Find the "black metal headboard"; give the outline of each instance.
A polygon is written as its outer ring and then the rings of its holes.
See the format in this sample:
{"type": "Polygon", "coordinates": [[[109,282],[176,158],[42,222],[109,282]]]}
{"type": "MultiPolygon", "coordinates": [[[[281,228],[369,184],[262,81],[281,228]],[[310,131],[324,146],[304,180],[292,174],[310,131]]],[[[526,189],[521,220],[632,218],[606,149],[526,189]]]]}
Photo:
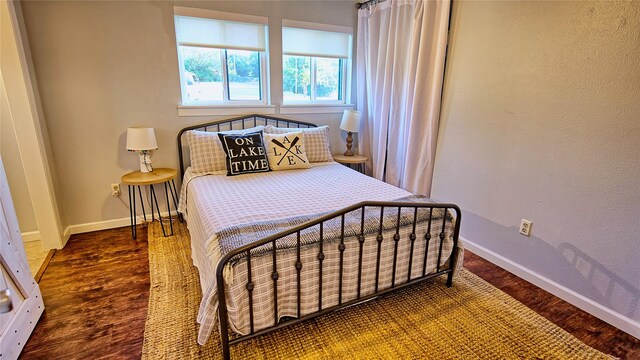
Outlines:
{"type": "Polygon", "coordinates": [[[317,127],[316,124],[290,119],[276,117],[268,115],[254,114],[249,115],[244,115],[236,117],[223,119],[184,128],[179,132],[177,136],[178,152],[180,164],[180,173],[183,178],[186,167],[183,151],[183,142],[182,138],[185,132],[192,130],[196,130],[216,132],[231,130],[238,130],[253,127],[260,125],[272,125],[277,127],[298,128],[304,128],[317,127]]]}

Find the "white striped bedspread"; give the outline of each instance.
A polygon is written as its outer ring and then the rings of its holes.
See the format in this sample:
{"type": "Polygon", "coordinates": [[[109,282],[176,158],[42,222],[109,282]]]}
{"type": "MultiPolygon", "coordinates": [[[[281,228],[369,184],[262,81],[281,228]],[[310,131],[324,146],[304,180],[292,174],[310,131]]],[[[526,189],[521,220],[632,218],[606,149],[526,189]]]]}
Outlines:
{"type": "MultiPolygon", "coordinates": [[[[187,219],[191,240],[193,263],[199,270],[202,298],[197,321],[200,325],[198,343],[204,345],[217,321],[217,300],[215,271],[221,257],[217,233],[231,226],[252,222],[287,218],[335,211],[362,201],[393,201],[413,194],[362,174],[334,162],[312,164],[311,168],[228,177],[221,173],[204,175],[194,174],[188,169],[183,182],[179,210],[187,219]]],[[[442,224],[433,224],[425,263],[425,255],[427,223],[417,225],[411,271],[409,271],[411,225],[400,227],[395,284],[399,285],[422,275],[424,270],[428,273],[436,271],[439,253],[442,224]]],[[[271,253],[251,258],[253,301],[254,332],[275,324],[272,274],[273,268],[271,253]]],[[[227,308],[230,328],[238,334],[246,334],[250,332],[247,262],[243,258],[225,271],[227,308]]],[[[296,251],[278,250],[277,258],[278,274],[278,318],[298,316],[297,291],[296,251]]],[[[301,315],[312,313],[319,310],[319,277],[318,244],[301,247],[301,315]]],[[[322,309],[338,304],[339,263],[340,252],[336,243],[323,249],[322,309]]],[[[359,244],[355,236],[344,239],[345,246],[342,279],[342,303],[357,298],[359,244]]],[[[374,292],[377,257],[376,234],[366,235],[363,247],[361,297],[374,292]]],[[[393,267],[394,241],[382,241],[379,277],[379,291],[391,287],[393,267]]],[[[446,236],[443,242],[440,266],[445,267],[452,251],[454,221],[447,220],[444,226],[446,236]]],[[[464,250],[459,241],[455,274],[461,269],[464,250]]],[[[383,232],[384,239],[392,239],[396,229],[383,232]]]]}

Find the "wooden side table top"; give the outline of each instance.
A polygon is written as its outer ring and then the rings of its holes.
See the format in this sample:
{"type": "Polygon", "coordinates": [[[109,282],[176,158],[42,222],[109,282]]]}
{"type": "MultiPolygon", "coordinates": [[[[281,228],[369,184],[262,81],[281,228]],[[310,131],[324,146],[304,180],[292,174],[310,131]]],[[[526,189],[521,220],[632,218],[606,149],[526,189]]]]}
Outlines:
{"type": "Polygon", "coordinates": [[[360,155],[346,156],[342,154],[333,154],[333,159],[337,162],[344,164],[358,164],[366,162],[368,160],[368,156],[360,155]]]}
{"type": "Polygon", "coordinates": [[[130,185],[147,185],[163,183],[172,179],[176,177],[177,173],[176,169],[166,168],[156,168],[152,171],[147,173],[143,173],[139,171],[132,172],[124,175],[121,177],[121,181],[125,184],[130,185]]]}

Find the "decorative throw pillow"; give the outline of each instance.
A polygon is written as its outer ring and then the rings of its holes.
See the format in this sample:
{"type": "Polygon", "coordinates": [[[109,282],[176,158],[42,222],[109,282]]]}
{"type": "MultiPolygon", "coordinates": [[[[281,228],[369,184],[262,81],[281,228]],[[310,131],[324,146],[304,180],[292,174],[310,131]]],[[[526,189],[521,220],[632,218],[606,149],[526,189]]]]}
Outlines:
{"type": "Polygon", "coordinates": [[[192,171],[196,173],[203,173],[221,171],[226,169],[225,153],[220,140],[218,134],[242,134],[258,132],[263,130],[265,126],[260,126],[239,130],[233,130],[218,132],[211,132],[192,130],[187,132],[186,136],[189,147],[189,151],[192,171]]]}
{"type": "Polygon", "coordinates": [[[264,134],[265,146],[269,163],[271,169],[276,171],[281,170],[286,170],[302,168],[308,168],[311,166],[305,152],[305,146],[302,132],[292,132],[284,134],[264,134]]]}
{"type": "Polygon", "coordinates": [[[227,176],[231,176],[250,173],[265,172],[270,171],[269,165],[263,142],[262,132],[257,132],[248,134],[218,134],[224,151],[226,155],[226,160],[227,176]]]}
{"type": "Polygon", "coordinates": [[[279,128],[271,125],[267,125],[264,130],[265,134],[282,134],[294,131],[302,131],[307,156],[310,162],[325,162],[333,160],[329,145],[329,128],[327,125],[313,128],[279,128]]]}

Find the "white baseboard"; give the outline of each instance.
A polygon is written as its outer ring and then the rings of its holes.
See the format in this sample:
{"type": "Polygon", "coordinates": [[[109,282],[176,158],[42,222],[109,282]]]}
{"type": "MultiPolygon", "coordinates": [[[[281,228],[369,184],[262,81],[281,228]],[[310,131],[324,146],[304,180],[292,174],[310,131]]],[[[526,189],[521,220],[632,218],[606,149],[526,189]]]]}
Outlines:
{"type": "Polygon", "coordinates": [[[63,246],[66,245],[66,244],[69,239],[71,235],[71,230],[69,226],[65,229],[65,230],[63,234],[63,246]]]}
{"type": "MultiPolygon", "coordinates": [[[[102,230],[117,228],[121,227],[130,226],[130,218],[129,217],[125,218],[115,219],[109,220],[96,222],[86,223],[82,224],[70,225],[65,232],[66,235],[67,231],[70,235],[102,230]]],[[[137,224],[141,224],[145,222],[143,216],[137,216],[137,224]]],[[[168,212],[164,212],[160,214],[163,218],[168,216],[168,212]]],[[[151,220],[151,215],[147,213],[147,220],[151,220]]],[[[172,217],[178,216],[175,212],[171,212],[172,217]]]]}
{"type": "Polygon", "coordinates": [[[72,225],[68,227],[70,235],[89,232],[115,228],[122,227],[130,225],[130,218],[122,218],[120,219],[115,219],[103,221],[72,225]]]}
{"type": "Polygon", "coordinates": [[[465,248],[483,258],[550,293],[598,318],[635,337],[640,339],[640,323],[614,311],[586,297],[547,278],[502,256],[467,239],[460,237],[465,248]]]}
{"type": "MultiPolygon", "coordinates": [[[[25,232],[21,234],[23,242],[24,243],[30,242],[41,241],[42,239],[41,235],[39,231],[33,231],[29,232],[25,232]]],[[[70,227],[67,227],[63,233],[62,246],[63,247],[71,236],[70,229],[70,227]]]]}
{"type": "Polygon", "coordinates": [[[41,240],[41,236],[39,231],[32,231],[28,232],[25,232],[21,233],[22,238],[23,242],[30,242],[39,241],[41,240]]]}

